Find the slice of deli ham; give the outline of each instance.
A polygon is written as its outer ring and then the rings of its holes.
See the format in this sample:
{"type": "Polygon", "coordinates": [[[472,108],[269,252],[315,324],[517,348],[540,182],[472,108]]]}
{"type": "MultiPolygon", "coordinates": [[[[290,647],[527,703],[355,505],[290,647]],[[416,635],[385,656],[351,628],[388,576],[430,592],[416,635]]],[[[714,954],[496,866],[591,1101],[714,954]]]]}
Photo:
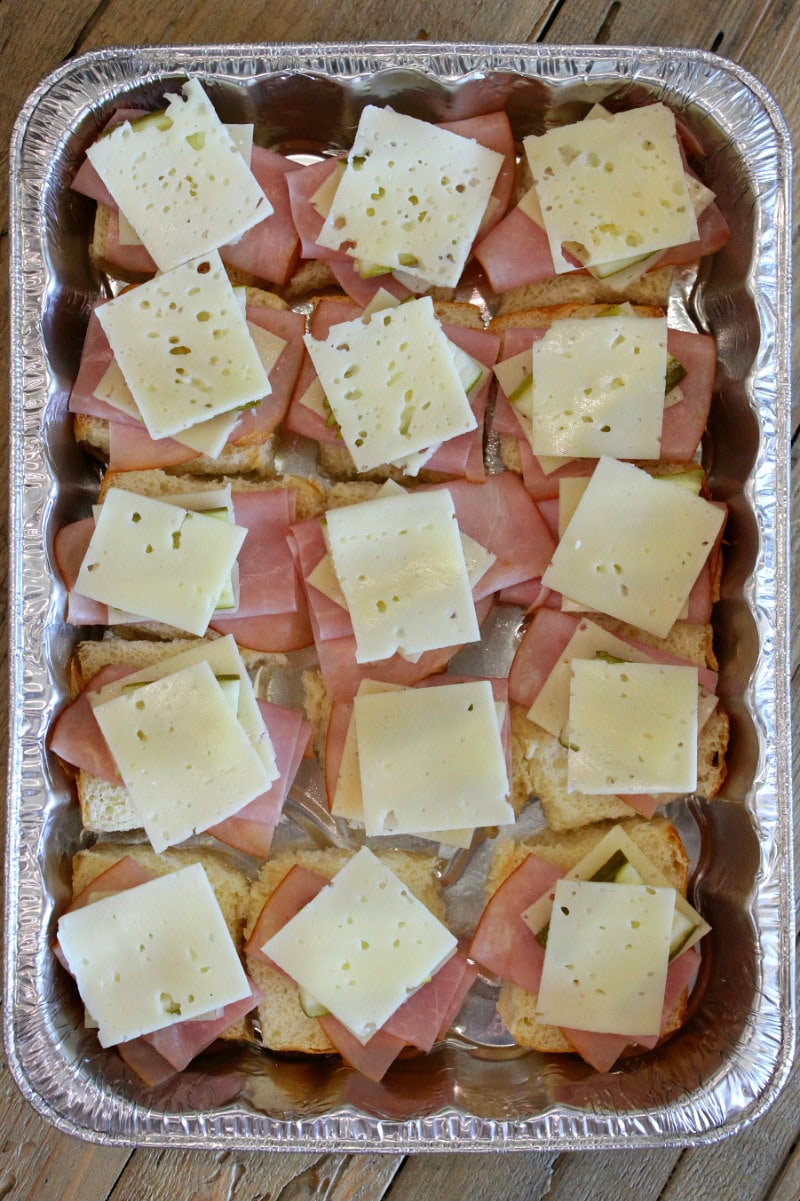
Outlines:
{"type": "Polygon", "coordinates": [[[257,703],[273,744],[279,775],[267,791],[251,801],[236,813],[223,821],[208,828],[207,832],[225,844],[259,858],[266,858],[269,854],[274,830],[279,820],[290,788],[297,773],[312,732],[311,726],[298,711],[259,699],[257,703]]]}
{"type": "Polygon", "coordinates": [[[396,1010],[381,1028],[384,1032],[427,1053],[438,1039],[455,997],[459,994],[464,977],[469,965],[463,955],[455,953],[434,975],[428,983],[424,985],[396,1010]]]}
{"type": "Polygon", "coordinates": [[[496,556],[496,560],[477,584],[474,593],[476,599],[523,581],[541,577],[554,552],[555,542],[544,520],[518,477],[512,471],[489,475],[484,484],[474,484],[464,480],[428,486],[433,489],[447,488],[453,498],[459,529],[496,556]]]}
{"type": "Polygon", "coordinates": [[[299,256],[300,242],[292,217],[288,186],[289,175],[300,170],[300,166],[279,153],[253,145],[249,167],[271,204],[273,211],[268,217],[247,231],[235,242],[221,249],[221,258],[227,267],[239,270],[262,280],[279,285],[285,284],[295,269],[299,256]]]}
{"type": "Polygon", "coordinates": [[[91,693],[96,692],[132,673],[136,669],[119,664],[107,664],[94,675],[81,692],[58,716],[51,729],[48,744],[51,751],[76,768],[115,785],[122,784],[114,759],[100,730],[89,697],[91,693]]]}
{"type": "Polygon", "coordinates": [[[252,1010],[263,1000],[263,994],[249,978],[250,994],[241,1000],[225,1006],[217,1016],[181,1022],[146,1035],[141,1036],[141,1040],[149,1045],[157,1054],[171,1065],[174,1071],[181,1071],[198,1055],[205,1050],[233,1024],[252,1010]]]}
{"type": "Polygon", "coordinates": [[[239,646],[257,651],[273,653],[287,653],[310,646],[313,642],[313,634],[305,597],[301,594],[297,608],[294,612],[259,615],[254,617],[213,619],[208,628],[222,635],[232,634],[239,646]]]}
{"type": "Polygon", "coordinates": [[[299,596],[293,561],[286,539],[296,514],[296,493],[290,488],[277,488],[272,490],[236,491],[232,495],[235,524],[248,528],[248,532],[238,556],[239,576],[239,603],[235,616],[243,618],[266,614],[293,612],[298,608],[299,596]]]}
{"type": "Polygon", "coordinates": [[[290,204],[293,222],[300,239],[300,254],[303,259],[323,259],[329,261],[346,261],[350,258],[343,249],[335,250],[320,246],[316,241],[324,223],[324,218],[311,203],[316,193],[335,171],[340,160],[336,157],[329,157],[304,166],[287,177],[290,204]]]}
{"type": "Polygon", "coordinates": [[[521,914],[549,890],[565,874],[563,870],[530,853],[506,879],[492,896],[479,922],[467,954],[489,973],[518,986],[529,992],[538,993],[545,951],[530,928],[522,919],[521,914]]]}
{"type": "MultiPolygon", "coordinates": [[[[411,686],[428,677],[444,671],[448,663],[462,647],[461,645],[424,652],[416,663],[410,662],[398,654],[380,662],[359,664],[355,659],[356,647],[353,635],[322,640],[317,645],[318,659],[331,701],[349,701],[354,697],[362,680],[369,679],[411,686]]],[[[493,603],[493,596],[488,596],[475,604],[479,625],[486,619],[493,603]]]]}
{"type": "Polygon", "coordinates": [[[516,151],[513,132],[507,115],[503,112],[493,112],[475,117],[439,123],[439,127],[477,142],[483,146],[503,155],[503,164],[495,181],[490,200],[476,236],[476,242],[484,237],[505,216],[513,191],[516,175],[516,151]]]}
{"type": "Polygon", "coordinates": [[[329,882],[328,878],[299,864],[294,864],[268,897],[245,945],[245,954],[277,969],[276,965],[261,950],[268,940],[309,903],[329,882]]]}
{"type": "Polygon", "coordinates": [[[586,1031],[569,1028],[561,1028],[564,1035],[583,1059],[599,1072],[609,1071],[616,1061],[629,1047],[636,1048],[652,1049],[666,1033],[672,1011],[687,988],[691,989],[699,965],[700,957],[698,949],[694,946],[669,963],[662,1017],[662,1026],[660,1034],[651,1036],[630,1036],[586,1031]]]}
{"type": "MultiPolygon", "coordinates": [[[[556,278],[549,241],[544,231],[520,207],[516,207],[476,245],[474,252],[484,271],[493,291],[497,294],[530,284],[556,278]]],[[[649,269],[667,265],[691,263],[720,249],[728,239],[729,227],[717,205],[712,203],[698,218],[699,240],[668,249],[649,269]]],[[[580,274],[587,274],[584,269],[580,269],[580,274]]]]}
{"type": "Polygon", "coordinates": [[[330,1013],[317,1020],[328,1038],[344,1061],[367,1078],[376,1082],[382,1079],[386,1072],[407,1044],[404,1039],[395,1037],[383,1029],[378,1030],[366,1044],[361,1043],[330,1013]]]}

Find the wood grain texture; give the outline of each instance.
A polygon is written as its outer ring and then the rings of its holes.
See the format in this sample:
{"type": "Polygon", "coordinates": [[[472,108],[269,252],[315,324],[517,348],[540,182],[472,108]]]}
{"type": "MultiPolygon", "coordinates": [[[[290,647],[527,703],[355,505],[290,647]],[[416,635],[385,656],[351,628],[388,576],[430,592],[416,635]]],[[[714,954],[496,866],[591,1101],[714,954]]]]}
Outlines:
{"type": "MultiPolygon", "coordinates": [[[[757,1125],[732,1139],[704,1149],[552,1154],[380,1156],[159,1151],[96,1148],[49,1128],[20,1098],[4,1064],[0,1066],[0,1201],[418,1201],[493,1201],[505,1198],[532,1201],[779,1201],[796,1201],[800,1193],[800,1158],[797,1151],[800,1075],[796,1070],[785,1092],[757,1125]]],[[[6,171],[8,137],[18,109],[39,78],[76,53],[119,43],[152,44],[257,41],[413,39],[484,41],[693,45],[738,59],[774,92],[795,134],[800,128],[800,76],[795,67],[800,28],[800,4],[795,0],[718,0],[702,5],[693,0],[496,0],[463,5],[451,0],[364,1],[307,0],[241,1],[235,6],[221,6],[214,0],[189,0],[177,6],[155,0],[41,0],[36,6],[0,0],[0,43],[4,73],[0,85],[0,163],[6,171]]],[[[6,345],[8,297],[5,195],[0,232],[0,336],[6,345]]],[[[800,673],[800,610],[792,618],[792,675],[800,673]]],[[[0,651],[6,661],[6,611],[0,605],[0,651]]],[[[794,494],[800,492],[800,464],[796,451],[792,464],[794,494]]],[[[0,471],[8,475],[5,439],[0,448],[0,471]]],[[[0,720],[6,729],[6,688],[0,697],[0,720]]],[[[794,517],[793,545],[800,546],[800,516],[794,517]]],[[[0,507],[4,524],[8,505],[3,491],[0,507]]],[[[800,786],[797,754],[794,784],[800,786]]],[[[0,563],[5,583],[5,554],[0,563]]],[[[800,746],[795,717],[795,746],[800,746]]]]}
{"type": "MultiPolygon", "coordinates": [[[[497,0],[479,0],[471,5],[457,5],[448,0],[415,0],[389,5],[380,0],[367,0],[362,4],[325,0],[300,6],[293,0],[281,0],[266,6],[258,0],[243,0],[237,7],[234,40],[257,42],[286,41],[340,41],[361,40],[526,41],[540,27],[550,7],[546,0],[497,0]]],[[[212,42],[220,39],[220,6],[213,0],[202,0],[179,8],[148,0],[133,6],[123,0],[110,0],[90,28],[81,49],[144,40],[153,43],[212,42]],[[140,32],[143,21],[148,31],[145,39],[140,32]]]]}

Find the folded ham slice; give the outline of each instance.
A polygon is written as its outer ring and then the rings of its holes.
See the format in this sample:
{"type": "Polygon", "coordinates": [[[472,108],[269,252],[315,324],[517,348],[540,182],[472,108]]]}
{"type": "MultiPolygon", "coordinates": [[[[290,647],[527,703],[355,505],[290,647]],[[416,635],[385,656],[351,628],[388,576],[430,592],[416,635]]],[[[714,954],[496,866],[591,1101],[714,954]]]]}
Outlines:
{"type": "Polygon", "coordinates": [[[285,802],[302,760],[312,734],[311,726],[298,711],[259,699],[257,703],[273,744],[279,775],[267,791],[248,803],[234,815],[208,828],[207,832],[225,844],[259,858],[265,858],[269,855],[273,834],[281,815],[285,802]]]}
{"type": "MultiPolygon", "coordinates": [[[[516,650],[509,674],[509,693],[511,702],[530,709],[584,616],[545,608],[536,612],[516,650]]],[[[665,650],[638,641],[624,634],[615,635],[636,650],[648,655],[653,662],[664,664],[686,665],[687,661],[665,650]]],[[[716,672],[702,665],[698,670],[698,681],[707,692],[715,694],[718,676],[716,672]]],[[[591,621],[591,613],[584,617],[591,621]]]]}
{"type": "MultiPolygon", "coordinates": [[[[428,677],[444,671],[448,663],[463,646],[460,645],[424,652],[416,662],[411,662],[398,654],[376,663],[356,663],[356,640],[352,635],[320,640],[317,645],[318,658],[329,696],[334,701],[349,701],[355,695],[362,680],[369,679],[411,686],[428,677]]],[[[493,596],[489,596],[475,603],[479,625],[485,620],[493,605],[493,596]]]]}
{"type": "Polygon", "coordinates": [[[538,993],[545,952],[532,930],[522,919],[521,914],[555,885],[556,881],[565,874],[563,870],[532,853],[506,878],[490,899],[481,917],[468,950],[468,956],[489,973],[532,993],[538,993]]]}

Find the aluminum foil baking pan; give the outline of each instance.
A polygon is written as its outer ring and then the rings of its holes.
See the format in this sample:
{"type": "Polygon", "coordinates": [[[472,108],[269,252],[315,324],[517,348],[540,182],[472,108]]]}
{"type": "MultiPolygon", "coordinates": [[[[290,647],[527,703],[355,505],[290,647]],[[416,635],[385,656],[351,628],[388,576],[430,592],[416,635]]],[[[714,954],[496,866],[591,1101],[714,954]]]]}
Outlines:
{"type": "MultiPolygon", "coordinates": [[[[6,856],[5,1031],[8,1061],[26,1098],[60,1129],[103,1143],[215,1148],[418,1150],[557,1149],[707,1143],[752,1122],[774,1098],[789,1070],[793,1047],[793,927],[788,684],[788,542],[790,150],[785,123],[767,90],[738,67],[704,52],[639,48],[383,44],[110,49],[80,57],[48,77],[29,98],[16,124],[11,151],[12,410],[11,421],[10,765],[6,856]],[[505,107],[518,135],[580,117],[591,103],[616,96],[634,103],[653,96],[669,103],[709,150],[703,170],[733,228],[730,243],[696,279],[682,279],[672,309],[716,335],[721,366],[704,455],[715,494],[731,506],[723,593],[715,617],[723,699],[732,717],[730,772],[724,795],[707,807],[684,802],[674,813],[695,854],[695,901],[712,924],[693,1012],[684,1029],[662,1048],[599,1076],[574,1059],[513,1051],[492,1024],[492,989],[478,989],[459,1032],[427,1058],[402,1062],[378,1086],[362,1080],[333,1060],[291,1060],[252,1050],[208,1056],[172,1083],[148,1092],[85,1031],[75,994],[48,949],[68,894],[69,862],[80,840],[79,822],[67,782],[43,747],[48,722],[65,696],[65,668],[76,633],[63,625],[63,597],[52,566],[52,537],[59,524],[87,510],[97,486],[96,473],[70,440],[65,406],[90,305],[105,286],[87,257],[92,206],[66,189],[86,146],[118,101],[153,104],[188,73],[200,74],[227,120],[254,120],[259,143],[299,153],[347,145],[362,105],[371,99],[435,121],[505,107]]],[[[295,794],[282,837],[305,837],[314,812],[312,786],[295,794]]],[[[480,853],[464,872],[451,866],[450,904],[466,921],[470,873],[480,869],[480,853]]]]}

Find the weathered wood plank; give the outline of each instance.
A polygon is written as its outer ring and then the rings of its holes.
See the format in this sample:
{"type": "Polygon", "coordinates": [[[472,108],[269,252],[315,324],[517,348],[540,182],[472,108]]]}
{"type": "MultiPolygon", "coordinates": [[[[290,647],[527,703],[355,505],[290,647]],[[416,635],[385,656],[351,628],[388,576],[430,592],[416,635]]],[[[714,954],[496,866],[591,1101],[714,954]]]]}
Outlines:
{"type": "Polygon", "coordinates": [[[318,1195],[326,1200],[331,1196],[324,1183],[340,1169],[344,1156],[324,1156],[312,1153],[282,1154],[155,1150],[136,1151],[108,1197],[108,1201],[162,1201],[167,1198],[183,1201],[234,1201],[265,1198],[298,1201],[318,1195]],[[298,1192],[286,1190],[294,1181],[300,1181],[298,1192]]]}
{"type": "Polygon", "coordinates": [[[628,1153],[600,1151],[582,1154],[563,1154],[556,1163],[547,1201],[597,1201],[599,1197],[612,1198],[616,1201],[659,1201],[663,1190],[681,1154],[679,1149],[647,1150],[628,1153]]]}
{"type": "Polygon", "coordinates": [[[389,1201],[419,1201],[423,1198],[434,1198],[438,1201],[493,1201],[521,1198],[531,1201],[546,1197],[550,1201],[554,1155],[542,1153],[513,1153],[504,1154],[467,1154],[443,1155],[426,1153],[408,1156],[389,1193],[389,1201]]]}
{"type": "Polygon", "coordinates": [[[44,1122],[22,1098],[4,1062],[0,1068],[0,1197],[4,1201],[105,1201],[132,1153],[128,1148],[99,1148],[62,1133],[44,1122]]]}
{"type": "MultiPolygon", "coordinates": [[[[68,4],[42,4],[32,8],[12,1],[0,6],[0,51],[3,63],[3,83],[0,90],[0,171],[5,179],[8,160],[8,141],[14,120],[27,95],[42,78],[73,53],[73,48],[97,7],[98,0],[73,0],[68,4]]],[[[1,202],[5,213],[6,197],[4,188],[1,202]]]]}
{"type": "Polygon", "coordinates": [[[795,1147],[784,1167],[764,1201],[795,1201],[800,1195],[800,1148],[795,1147]]]}
{"type": "Polygon", "coordinates": [[[210,42],[229,39],[255,42],[286,41],[410,40],[527,41],[551,8],[547,0],[534,0],[521,6],[513,0],[479,0],[473,5],[455,5],[449,0],[411,0],[386,6],[383,0],[345,0],[341,3],[331,0],[299,5],[286,2],[265,7],[257,0],[241,0],[233,17],[221,22],[219,5],[212,0],[203,0],[190,6],[173,7],[151,0],[132,6],[123,0],[111,0],[80,46],[82,50],[104,45],[143,42],[142,28],[147,30],[147,40],[155,43],[210,42]]]}
{"type": "Polygon", "coordinates": [[[738,45],[749,37],[760,12],[766,6],[752,4],[745,0],[716,0],[712,3],[696,4],[689,0],[680,0],[670,5],[652,5],[631,0],[570,0],[558,13],[547,29],[546,41],[556,43],[595,43],[625,45],[681,45],[713,50],[730,57],[736,57],[738,45]]]}

